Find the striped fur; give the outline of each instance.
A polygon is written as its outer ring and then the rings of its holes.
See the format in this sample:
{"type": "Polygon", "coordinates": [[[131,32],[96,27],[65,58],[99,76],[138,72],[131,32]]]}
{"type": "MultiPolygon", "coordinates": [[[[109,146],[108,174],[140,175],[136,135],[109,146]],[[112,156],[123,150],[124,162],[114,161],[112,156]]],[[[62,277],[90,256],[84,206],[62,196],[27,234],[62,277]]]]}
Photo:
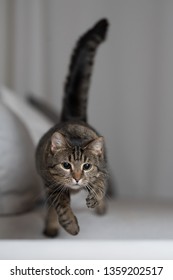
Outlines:
{"type": "Polygon", "coordinates": [[[87,104],[88,94],[95,55],[96,55],[96,51],[101,42],[103,42],[105,39],[108,27],[108,21],[105,19],[99,21],[96,25],[82,36],[79,40],[73,53],[69,70],[69,75],[68,75],[64,90],[64,96],[63,107],[61,117],[61,121],[75,120],[75,119],[87,122],[87,104]]]}
{"type": "Polygon", "coordinates": [[[104,139],[87,123],[87,98],[90,82],[94,59],[98,45],[105,39],[108,26],[107,20],[103,19],[97,23],[94,27],[84,34],[79,40],[72,56],[69,72],[65,86],[64,94],[63,107],[60,122],[50,129],[39,141],[36,152],[36,164],[38,172],[43,180],[46,190],[48,209],[44,233],[50,237],[57,236],[60,224],[69,234],[76,235],[79,231],[79,227],[77,219],[72,210],[70,204],[70,193],[77,192],[83,189],[87,191],[86,204],[88,208],[95,208],[98,214],[103,214],[105,211],[105,196],[107,185],[108,176],[106,158],[104,139]]]}

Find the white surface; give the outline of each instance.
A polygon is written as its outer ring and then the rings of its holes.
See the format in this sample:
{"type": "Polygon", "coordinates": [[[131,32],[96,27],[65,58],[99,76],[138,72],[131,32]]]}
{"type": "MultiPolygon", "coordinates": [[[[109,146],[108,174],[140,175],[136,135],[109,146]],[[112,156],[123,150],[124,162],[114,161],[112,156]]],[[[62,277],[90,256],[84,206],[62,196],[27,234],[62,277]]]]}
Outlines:
{"type": "Polygon", "coordinates": [[[52,241],[53,240],[45,241],[33,241],[29,240],[25,241],[18,241],[0,241],[0,259],[15,260],[24,260],[28,259],[39,260],[55,260],[53,259],[68,260],[78,259],[99,260],[101,259],[106,260],[117,259],[121,260],[126,259],[147,259],[151,260],[168,259],[173,260],[173,241],[167,240],[162,240],[158,241],[148,240],[133,241],[125,240],[126,241],[118,240],[111,240],[107,241],[103,240],[95,241],[90,240],[76,241],[68,240],[64,241],[60,240],[52,241]]]}
{"type": "Polygon", "coordinates": [[[73,200],[72,206],[80,225],[80,232],[78,236],[71,236],[61,229],[59,236],[54,239],[50,239],[43,236],[42,232],[44,224],[44,213],[43,208],[17,216],[9,217],[0,217],[0,259],[173,259],[173,205],[158,202],[156,203],[140,201],[122,201],[118,200],[109,202],[109,211],[105,216],[99,217],[90,211],[84,206],[83,195],[81,196],[75,196],[73,200]]]}
{"type": "MultiPolygon", "coordinates": [[[[87,239],[92,240],[99,240],[134,239],[132,240],[141,239],[173,239],[173,203],[137,201],[119,200],[112,200],[108,202],[108,212],[103,216],[97,216],[93,211],[89,210],[85,204],[86,195],[82,193],[72,196],[72,208],[78,219],[80,227],[80,233],[76,236],[72,236],[67,233],[61,228],[59,236],[56,238],[60,239],[83,240],[87,239]]],[[[33,211],[25,213],[21,215],[9,216],[0,216],[0,239],[46,239],[42,234],[44,223],[45,211],[46,209],[44,204],[33,211]]]]}

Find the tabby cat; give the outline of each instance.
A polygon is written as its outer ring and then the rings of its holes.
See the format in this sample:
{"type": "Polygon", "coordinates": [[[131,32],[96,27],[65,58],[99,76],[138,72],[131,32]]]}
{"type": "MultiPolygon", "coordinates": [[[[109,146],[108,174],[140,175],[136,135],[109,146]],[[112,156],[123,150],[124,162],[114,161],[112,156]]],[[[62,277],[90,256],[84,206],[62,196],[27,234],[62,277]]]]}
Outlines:
{"type": "Polygon", "coordinates": [[[50,129],[40,140],[36,152],[36,163],[37,169],[44,183],[47,195],[48,211],[44,233],[48,236],[53,237],[58,234],[59,224],[69,233],[73,235],[78,234],[79,230],[78,222],[70,206],[70,193],[85,189],[87,192],[86,204],[88,208],[95,208],[98,214],[102,214],[106,211],[105,196],[107,185],[108,176],[106,159],[104,138],[97,133],[87,122],[87,96],[89,88],[95,54],[98,46],[105,39],[108,28],[108,22],[105,18],[97,23],[79,39],[73,53],[69,69],[69,73],[65,84],[63,104],[60,122],[50,129]]]}

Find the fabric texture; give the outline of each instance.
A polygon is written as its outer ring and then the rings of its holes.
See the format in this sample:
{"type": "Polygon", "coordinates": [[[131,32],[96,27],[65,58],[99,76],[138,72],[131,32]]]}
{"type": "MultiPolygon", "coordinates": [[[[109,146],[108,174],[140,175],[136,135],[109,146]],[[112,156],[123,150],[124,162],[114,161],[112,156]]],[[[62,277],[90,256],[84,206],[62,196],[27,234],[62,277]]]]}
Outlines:
{"type": "Polygon", "coordinates": [[[2,102],[2,98],[0,98],[0,214],[12,214],[21,213],[33,208],[36,202],[42,196],[41,187],[41,183],[36,173],[34,157],[35,149],[32,139],[26,127],[20,118],[13,112],[2,102]]]}

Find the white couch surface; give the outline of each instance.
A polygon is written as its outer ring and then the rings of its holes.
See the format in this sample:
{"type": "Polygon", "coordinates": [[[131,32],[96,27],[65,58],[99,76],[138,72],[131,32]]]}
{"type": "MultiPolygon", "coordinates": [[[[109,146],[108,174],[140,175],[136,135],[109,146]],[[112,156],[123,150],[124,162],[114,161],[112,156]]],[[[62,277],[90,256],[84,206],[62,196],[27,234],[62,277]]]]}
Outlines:
{"type": "MultiPolygon", "coordinates": [[[[92,211],[88,209],[85,204],[85,194],[82,193],[73,197],[72,202],[72,207],[78,219],[80,227],[80,233],[76,236],[71,236],[61,228],[59,236],[54,239],[45,238],[42,233],[44,226],[45,204],[41,205],[29,212],[18,215],[0,216],[0,259],[99,259],[169,259],[173,259],[173,202],[163,201],[146,201],[132,200],[108,199],[108,213],[104,216],[98,216],[92,211]]],[[[14,111],[22,120],[28,129],[35,144],[37,143],[42,134],[50,128],[51,122],[48,121],[36,111],[32,111],[27,104],[5,88],[1,89],[2,97],[6,105],[14,111]]]]}
{"type": "Polygon", "coordinates": [[[76,236],[72,236],[67,233],[61,228],[59,236],[54,239],[49,239],[42,235],[42,231],[44,226],[44,217],[45,211],[43,205],[31,212],[16,216],[0,217],[0,244],[1,248],[0,253],[0,259],[61,259],[78,259],[82,258],[107,259],[146,259],[173,259],[173,206],[171,203],[139,201],[117,200],[109,201],[109,208],[108,213],[104,216],[97,216],[94,212],[87,209],[84,204],[83,197],[79,200],[79,196],[74,196],[72,204],[73,210],[78,218],[80,229],[80,233],[76,236]]]}

